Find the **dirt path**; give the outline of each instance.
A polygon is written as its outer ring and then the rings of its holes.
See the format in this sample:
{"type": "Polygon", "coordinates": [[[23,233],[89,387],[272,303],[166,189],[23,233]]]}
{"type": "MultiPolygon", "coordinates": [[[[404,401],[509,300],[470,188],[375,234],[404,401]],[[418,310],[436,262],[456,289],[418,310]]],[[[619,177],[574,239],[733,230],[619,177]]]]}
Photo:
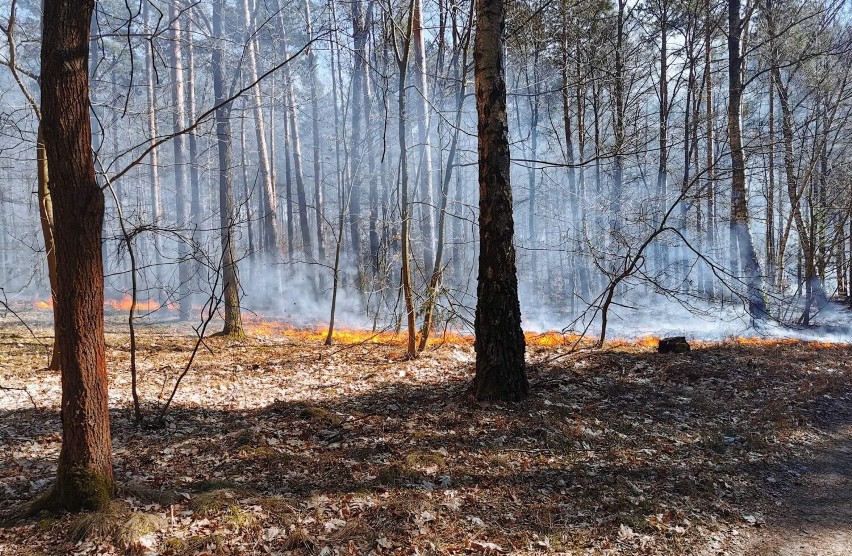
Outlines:
{"type": "Polygon", "coordinates": [[[826,428],[825,443],[814,450],[814,459],[806,463],[807,468],[790,488],[780,493],[780,506],[774,516],[768,517],[766,525],[753,539],[743,554],[750,556],[847,556],[852,554],[852,427],[849,423],[847,410],[830,415],[826,428]]]}

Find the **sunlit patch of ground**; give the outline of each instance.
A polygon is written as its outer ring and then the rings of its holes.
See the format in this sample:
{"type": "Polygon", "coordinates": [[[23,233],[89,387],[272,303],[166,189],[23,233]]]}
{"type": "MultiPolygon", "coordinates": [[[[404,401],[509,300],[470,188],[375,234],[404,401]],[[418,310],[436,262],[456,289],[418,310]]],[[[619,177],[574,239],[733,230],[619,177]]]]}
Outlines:
{"type": "MultiPolygon", "coordinates": [[[[165,430],[138,429],[130,412],[128,337],[115,322],[108,336],[116,475],[123,485],[135,485],[123,493],[121,524],[141,512],[155,529],[132,541],[139,553],[182,554],[272,554],[513,553],[713,554],[737,548],[777,512],[776,496],[795,483],[827,445],[824,415],[849,415],[852,347],[794,342],[727,342],[696,345],[690,354],[660,355],[654,338],[569,354],[574,338],[553,333],[528,336],[532,397],[515,406],[476,403],[466,391],[473,372],[473,349],[468,337],[440,339],[417,360],[405,361],[402,338],[342,329],[337,343],[326,348],[322,327],[300,330],[263,320],[248,326],[271,326],[246,340],[208,339],[178,392],[165,430]]],[[[25,389],[0,391],[0,499],[13,503],[31,498],[50,486],[60,443],[58,420],[59,377],[44,370],[46,352],[21,325],[0,326],[0,386],[25,389]]],[[[140,396],[147,416],[153,415],[184,367],[195,342],[186,332],[162,326],[142,328],[139,343],[140,396]]],[[[0,530],[0,554],[122,553],[116,532],[75,542],[69,535],[75,516],[35,520],[0,530]]],[[[46,328],[35,328],[42,342],[50,343],[46,328]]]]}

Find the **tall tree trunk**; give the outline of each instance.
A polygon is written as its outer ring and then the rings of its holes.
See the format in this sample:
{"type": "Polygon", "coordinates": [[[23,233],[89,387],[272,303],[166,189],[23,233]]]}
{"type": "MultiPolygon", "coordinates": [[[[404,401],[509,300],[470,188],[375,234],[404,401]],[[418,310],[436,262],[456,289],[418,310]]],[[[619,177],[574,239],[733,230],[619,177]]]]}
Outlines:
{"type": "MultiPolygon", "coordinates": [[[[561,73],[562,91],[561,96],[562,104],[563,126],[565,137],[565,159],[567,166],[568,189],[567,202],[568,206],[563,208],[564,213],[570,214],[570,221],[567,227],[570,231],[569,242],[571,250],[571,262],[576,263],[582,242],[578,232],[580,228],[579,217],[579,208],[580,198],[576,176],[571,107],[571,100],[572,92],[569,78],[570,56],[571,47],[568,34],[569,9],[564,1],[562,7],[562,20],[563,28],[562,32],[561,73]]],[[[571,313],[573,316],[576,294],[576,264],[570,264],[571,268],[566,269],[567,276],[565,288],[571,313]]],[[[563,260],[560,254],[560,267],[563,260]]],[[[581,118],[578,111],[578,121],[581,118]]]]}
{"type": "Polygon", "coordinates": [[[211,61],[215,102],[218,107],[214,115],[216,124],[219,186],[220,236],[222,254],[221,262],[222,266],[224,309],[224,324],[221,335],[244,337],[244,332],[240,311],[239,282],[236,258],[235,233],[236,219],[233,200],[232,147],[230,116],[233,104],[223,105],[226,99],[225,86],[224,53],[222,42],[225,38],[222,28],[222,14],[225,0],[215,0],[213,4],[212,19],[213,35],[217,42],[211,53],[211,61]]]}
{"type": "Polygon", "coordinates": [[[54,209],[57,264],[56,328],[61,367],[62,397],[61,409],[63,437],[56,482],[51,492],[33,506],[33,512],[40,509],[95,510],[107,508],[115,489],[113,477],[103,316],[104,286],[101,238],[104,213],[104,196],[95,179],[89,106],[88,58],[89,54],[89,30],[94,0],[45,0],[41,63],[42,132],[51,174],[50,186],[54,209]]]}
{"type": "Polygon", "coordinates": [[[617,231],[621,228],[621,212],[623,188],[623,150],[625,142],[625,110],[624,89],[625,79],[624,48],[624,26],[626,14],[626,0],[617,0],[618,6],[618,11],[616,23],[616,40],[614,86],[614,128],[613,187],[610,203],[612,230],[617,231]]]}
{"type": "Polygon", "coordinates": [[[435,219],[432,168],[432,152],[430,138],[430,118],[428,106],[429,92],[427,83],[423,4],[422,0],[415,0],[413,6],[413,60],[412,69],[416,83],[414,94],[414,117],[417,123],[419,181],[418,188],[419,196],[422,200],[420,214],[424,248],[424,265],[426,276],[430,276],[433,272],[435,249],[435,219]]]}
{"type": "MultiPolygon", "coordinates": [[[[332,295],[327,335],[324,344],[332,345],[336,314],[337,298],[339,286],[341,257],[345,230],[346,205],[345,198],[346,169],[344,161],[345,153],[342,153],[341,143],[345,143],[345,125],[340,125],[343,120],[340,113],[339,88],[340,65],[338,48],[339,44],[337,32],[335,31],[329,35],[329,48],[332,89],[332,100],[334,119],[334,129],[338,201],[338,221],[337,236],[335,240],[335,257],[333,269],[333,276],[332,295]]],[[[336,5],[335,0],[330,0],[333,28],[337,29],[336,5]]]]}
{"type": "MultiPolygon", "coordinates": [[[[363,80],[362,89],[366,135],[367,133],[365,148],[368,159],[369,187],[369,221],[368,225],[370,264],[374,276],[378,275],[380,267],[379,260],[380,245],[379,228],[379,176],[376,170],[376,156],[374,150],[374,134],[375,130],[373,126],[372,109],[373,102],[371,81],[368,77],[363,80]]],[[[367,18],[367,26],[372,28],[372,9],[368,9],[367,18]]]]}
{"type": "MultiPolygon", "coordinates": [[[[268,263],[275,263],[281,257],[281,246],[279,227],[277,215],[277,203],[267,140],[267,133],[262,104],[260,85],[253,87],[250,100],[255,120],[259,167],[263,201],[263,211],[264,249],[268,263]]],[[[259,77],[257,57],[257,39],[255,31],[255,23],[251,8],[248,0],[243,0],[244,21],[246,26],[245,43],[247,47],[248,75],[252,83],[257,82],[259,77]]]]}
{"type": "Polygon", "coordinates": [[[775,103],[774,78],[770,72],[769,82],[768,135],[768,178],[766,200],[766,217],[765,238],[766,270],[770,279],[775,276],[775,269],[776,261],[774,236],[775,208],[774,204],[775,194],[775,103]]]}
{"type": "Polygon", "coordinates": [[[731,153],[732,179],[731,194],[731,212],[730,225],[732,258],[738,254],[737,261],[742,270],[745,283],[749,314],[754,321],[763,321],[768,316],[763,290],[763,279],[755,251],[749,224],[749,217],[746,188],[745,163],[741,125],[741,106],[743,89],[742,78],[743,61],[740,44],[743,30],[740,12],[740,0],[728,0],[729,25],[728,30],[729,92],[728,119],[728,131],[731,153]]]}
{"type": "MultiPolygon", "coordinates": [[[[151,223],[156,226],[162,225],[163,213],[159,172],[159,151],[154,146],[158,134],[157,115],[157,96],[155,79],[154,52],[152,39],[145,42],[145,70],[147,98],[149,146],[151,150],[149,154],[148,175],[150,194],[151,223]]],[[[154,273],[158,283],[162,285],[162,251],[160,233],[153,233],[154,257],[154,273]]],[[[148,29],[150,18],[150,2],[143,2],[143,21],[148,29]]]]}
{"type": "Polygon", "coordinates": [[[292,142],[290,136],[290,127],[288,122],[289,114],[285,108],[284,113],[283,138],[284,146],[282,154],[284,158],[284,168],[285,200],[283,209],[283,221],[286,222],[287,234],[287,256],[288,262],[292,264],[294,262],[295,252],[294,239],[295,241],[295,224],[292,191],[292,175],[291,158],[292,142]]]}
{"type": "Polygon", "coordinates": [[[349,194],[349,217],[350,237],[353,261],[358,269],[358,283],[361,287],[362,253],[360,227],[361,200],[362,196],[361,188],[362,178],[365,173],[363,166],[364,158],[364,146],[361,139],[361,133],[363,126],[363,95],[358,93],[363,90],[363,80],[366,79],[367,57],[366,45],[369,34],[366,22],[366,13],[363,0],[354,0],[352,4],[353,39],[353,52],[354,64],[352,76],[351,121],[351,158],[350,173],[352,182],[349,194]]]}
{"type": "MultiPolygon", "coordinates": [[[[293,158],[293,166],[296,188],[301,235],[302,241],[302,251],[310,261],[313,256],[313,251],[308,214],[308,204],[302,164],[301,144],[298,120],[293,89],[293,78],[288,64],[285,68],[285,77],[286,83],[285,88],[290,145],[293,158]]],[[[288,50],[284,27],[284,22],[282,19],[282,41],[283,55],[286,60],[288,50]]]]}
{"type": "MultiPolygon", "coordinates": [[[[311,102],[312,126],[312,145],[314,192],[314,209],[316,213],[316,226],[318,253],[318,260],[322,262],[326,259],[325,244],[325,229],[323,201],[323,189],[321,169],[320,142],[320,122],[318,96],[317,90],[318,74],[316,57],[312,43],[306,52],[308,63],[308,73],[311,102]]],[[[307,38],[309,42],[314,41],[310,4],[310,0],[305,0],[305,11],[307,26],[307,38]]]]}
{"type": "Polygon", "coordinates": [[[452,128],[452,136],[447,158],[445,171],[441,187],[441,200],[438,225],[438,239],[434,262],[428,285],[426,302],[424,306],[424,317],[418,349],[422,352],[426,347],[431,330],[435,305],[442,284],[443,274],[443,255],[445,248],[446,217],[449,194],[449,189],[456,163],[458,141],[461,128],[462,111],[466,94],[466,73],[468,61],[468,49],[470,32],[465,38],[461,59],[456,67],[455,76],[459,86],[456,99],[456,110],[454,122],[452,128]]]}
{"type": "MultiPolygon", "coordinates": [[[[657,193],[659,202],[655,224],[659,225],[662,218],[668,208],[668,126],[669,106],[668,81],[668,0],[661,0],[660,7],[659,21],[660,25],[660,49],[659,118],[659,151],[657,185],[657,193]]],[[[668,262],[666,257],[668,250],[662,247],[658,241],[655,244],[655,262],[658,269],[666,268],[668,262]]],[[[685,230],[686,202],[682,199],[681,206],[681,230],[685,230]]],[[[689,161],[685,158],[684,162],[685,172],[688,172],[689,161]]],[[[687,97],[686,108],[686,116],[688,120],[689,100],[687,97]]],[[[687,135],[685,130],[683,143],[688,144],[687,135]]],[[[686,93],[689,98],[691,90],[686,93]]]]}
{"type": "MultiPolygon", "coordinates": [[[[170,5],[170,17],[172,28],[169,55],[172,99],[173,103],[173,132],[178,133],[186,128],[185,112],[185,97],[180,13],[178,3],[173,1],[170,5]]],[[[178,230],[185,231],[188,225],[187,217],[186,194],[187,193],[185,136],[179,133],[173,140],[175,184],[175,196],[176,225],[178,230]]],[[[188,320],[192,304],[189,285],[191,274],[190,256],[186,240],[178,238],[178,247],[179,270],[178,277],[179,316],[181,320],[188,320]]]]}
{"type": "Polygon", "coordinates": [[[246,153],[247,147],[245,127],[245,117],[240,117],[240,161],[242,184],[242,196],[241,201],[245,208],[248,245],[249,283],[253,282],[253,278],[255,270],[256,255],[259,250],[255,242],[254,225],[255,214],[252,211],[252,202],[253,188],[250,192],[248,173],[248,167],[246,153]]]}
{"type": "MultiPolygon", "coordinates": [[[[188,162],[190,182],[190,205],[189,220],[192,230],[193,247],[197,249],[200,242],[199,231],[202,216],[200,182],[198,163],[198,138],[195,132],[189,132],[187,136],[189,158],[188,162]]],[[[186,106],[189,123],[194,123],[196,116],[195,77],[195,65],[192,26],[191,17],[187,17],[184,31],[186,46],[186,86],[187,102],[186,106]]],[[[195,261],[193,272],[195,276],[194,282],[200,287],[199,261],[195,261]]]]}
{"type": "Polygon", "coordinates": [[[538,154],[538,132],[540,108],[539,103],[539,79],[536,69],[539,62],[539,56],[538,45],[534,43],[532,47],[534,51],[531,69],[527,68],[525,75],[528,95],[531,87],[533,93],[528,97],[529,101],[530,117],[529,125],[530,135],[530,155],[531,161],[527,165],[527,175],[529,192],[528,203],[528,239],[531,250],[529,263],[531,284],[535,292],[537,273],[537,259],[536,254],[538,233],[536,229],[537,187],[537,166],[535,162],[538,154]],[[533,72],[533,83],[529,82],[529,71],[533,72]]]}
{"type": "MultiPolygon", "coordinates": [[[[714,118],[713,95],[712,62],[712,39],[713,21],[710,0],[705,0],[705,18],[704,22],[705,42],[704,65],[705,104],[706,129],[705,133],[706,143],[705,147],[706,157],[706,242],[709,248],[717,247],[716,220],[716,188],[714,142],[714,118]]],[[[705,287],[708,297],[712,298],[715,294],[715,287],[711,273],[709,273],[705,287]]]]}
{"type": "Polygon", "coordinates": [[[804,260],[804,278],[808,295],[806,302],[806,307],[802,317],[803,324],[809,324],[810,307],[813,300],[810,294],[815,293],[824,298],[821,285],[817,283],[817,277],[815,261],[815,238],[813,232],[808,226],[804,219],[801,208],[801,200],[807,186],[807,180],[801,180],[795,168],[795,162],[793,148],[793,115],[789,100],[788,90],[781,80],[780,69],[776,66],[773,70],[781,113],[781,129],[783,141],[785,174],[791,213],[799,236],[799,243],[804,260]]]}
{"type": "Polygon", "coordinates": [[[530,390],[525,368],[525,339],[522,331],[515,257],[513,207],[510,180],[510,162],[503,57],[506,14],[504,0],[477,0],[477,22],[474,52],[475,84],[478,119],[479,186],[480,196],[479,233],[480,245],[475,332],[476,372],[472,388],[478,399],[515,401],[525,398],[530,390]]]}
{"type": "Polygon", "coordinates": [[[591,279],[589,271],[588,251],[583,236],[583,224],[586,218],[586,209],[589,205],[585,176],[586,124],[586,85],[582,65],[581,46],[581,41],[578,35],[575,47],[575,53],[576,83],[575,87],[577,126],[577,161],[579,168],[577,176],[577,189],[578,195],[575,205],[584,207],[582,211],[578,216],[575,223],[575,233],[580,260],[579,269],[580,284],[579,293],[582,299],[589,299],[591,295],[591,279]]]}
{"type": "Polygon", "coordinates": [[[417,357],[416,344],[416,334],[415,309],[413,295],[412,275],[410,265],[410,225],[411,221],[410,210],[410,190],[408,166],[407,123],[406,80],[411,40],[411,25],[405,40],[404,54],[398,58],[399,80],[398,99],[398,135],[400,158],[399,164],[400,174],[401,234],[401,279],[406,309],[407,333],[407,357],[413,358],[417,357]]]}

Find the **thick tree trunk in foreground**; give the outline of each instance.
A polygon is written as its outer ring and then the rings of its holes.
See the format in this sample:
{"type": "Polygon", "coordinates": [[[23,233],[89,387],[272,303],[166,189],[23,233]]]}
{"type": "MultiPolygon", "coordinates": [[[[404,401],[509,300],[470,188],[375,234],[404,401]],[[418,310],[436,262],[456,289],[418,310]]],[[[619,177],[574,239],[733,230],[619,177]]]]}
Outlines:
{"type": "Polygon", "coordinates": [[[42,129],[50,173],[50,190],[54,205],[58,285],[56,309],[56,332],[62,372],[62,417],[63,439],[59,460],[56,484],[50,494],[35,504],[34,509],[99,509],[107,506],[114,491],[108,401],[108,380],[106,370],[103,312],[103,271],[101,237],[104,212],[104,197],[95,180],[88,96],[89,23],[94,5],[94,0],[45,0],[43,38],[41,64],[42,129]]]}
{"type": "Polygon", "coordinates": [[[477,31],[475,41],[475,92],[477,101],[480,207],[480,248],[475,331],[476,373],[472,389],[478,399],[513,401],[525,398],[530,390],[525,370],[525,339],[522,331],[513,235],[512,193],[510,185],[510,159],[502,49],[505,26],[505,8],[503,0],[477,0],[477,31]]]}

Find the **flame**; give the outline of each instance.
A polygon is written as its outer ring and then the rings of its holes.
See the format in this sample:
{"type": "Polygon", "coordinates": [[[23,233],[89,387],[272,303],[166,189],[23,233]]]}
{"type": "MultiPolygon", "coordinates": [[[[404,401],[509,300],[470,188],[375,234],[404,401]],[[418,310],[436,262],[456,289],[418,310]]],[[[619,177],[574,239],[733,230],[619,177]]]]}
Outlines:
{"type": "MultiPolygon", "coordinates": [[[[138,300],[133,308],[137,311],[150,312],[156,311],[162,308],[173,310],[177,309],[177,304],[162,304],[153,299],[143,300],[138,300]]],[[[124,295],[120,300],[108,299],[104,301],[104,306],[118,311],[129,311],[133,304],[131,295],[124,295]]]]}
{"type": "Polygon", "coordinates": [[[564,333],[557,331],[548,331],[543,333],[531,332],[525,332],[525,338],[527,346],[550,347],[559,347],[576,344],[584,339],[580,335],[572,333],[564,333]]]}
{"type": "Polygon", "coordinates": [[[652,335],[648,335],[633,339],[617,339],[606,343],[612,347],[637,348],[649,348],[656,349],[659,344],[660,338],[652,335]]]}
{"type": "MultiPolygon", "coordinates": [[[[251,335],[268,336],[282,335],[295,340],[316,341],[325,341],[328,331],[327,323],[318,323],[312,327],[301,328],[278,321],[252,317],[244,317],[246,332],[251,335]]],[[[406,331],[376,331],[346,327],[335,327],[333,341],[340,344],[354,344],[361,343],[403,345],[408,341],[406,331]]],[[[558,331],[549,331],[544,333],[526,332],[525,337],[527,346],[550,347],[572,346],[582,339],[579,335],[571,333],[565,334],[558,331]]],[[[449,345],[468,346],[473,344],[474,336],[456,330],[430,334],[428,345],[449,345]]]]}
{"type": "MultiPolygon", "coordinates": [[[[248,334],[263,336],[285,336],[293,340],[314,341],[324,342],[328,333],[328,324],[319,322],[311,327],[299,327],[282,322],[254,317],[243,317],[244,325],[248,334]]],[[[398,332],[391,330],[378,331],[338,326],[334,331],[332,339],[334,343],[343,344],[356,344],[361,343],[403,345],[407,342],[407,335],[405,331],[398,332]]],[[[456,332],[445,332],[431,335],[428,341],[428,345],[471,345],[474,337],[456,332]]]]}
{"type": "MultiPolygon", "coordinates": [[[[176,310],[178,306],[176,303],[166,304],[161,304],[155,300],[149,299],[147,300],[137,300],[135,307],[136,311],[152,312],[164,308],[170,310],[176,310]]],[[[130,295],[126,295],[119,300],[111,299],[105,299],[104,304],[105,308],[121,311],[129,311],[132,304],[132,299],[130,295]]],[[[34,300],[32,304],[35,309],[44,310],[53,310],[53,299],[47,298],[48,299],[34,300]]]]}
{"type": "Polygon", "coordinates": [[[736,337],[726,339],[725,344],[735,344],[741,346],[753,346],[760,347],[783,346],[798,345],[811,348],[834,348],[843,346],[848,344],[840,342],[812,341],[793,338],[772,338],[750,337],[736,337]]]}
{"type": "Polygon", "coordinates": [[[33,303],[34,308],[39,309],[48,310],[52,310],[53,306],[52,299],[47,299],[45,300],[35,300],[33,303]]]}

